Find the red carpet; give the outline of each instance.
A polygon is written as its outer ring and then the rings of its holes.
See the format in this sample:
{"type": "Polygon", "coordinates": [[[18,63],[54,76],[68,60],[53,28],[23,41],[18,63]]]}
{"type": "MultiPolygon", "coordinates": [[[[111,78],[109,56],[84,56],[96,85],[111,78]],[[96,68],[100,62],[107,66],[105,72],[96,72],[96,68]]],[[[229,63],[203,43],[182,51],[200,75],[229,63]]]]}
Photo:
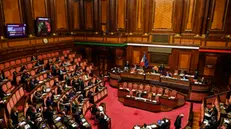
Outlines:
{"type": "MultiPolygon", "coordinates": [[[[180,113],[184,113],[185,116],[184,117],[182,120],[182,127],[185,127],[185,124],[186,126],[189,114],[190,103],[186,103],[183,107],[181,107],[169,112],[165,112],[155,113],[150,112],[134,108],[127,107],[118,101],[117,93],[117,89],[115,88],[113,88],[108,85],[107,84],[108,90],[108,97],[101,101],[106,103],[106,107],[107,115],[111,118],[112,128],[113,129],[132,129],[134,125],[142,125],[145,123],[149,124],[152,123],[156,122],[161,119],[165,117],[165,118],[169,118],[171,121],[171,129],[174,129],[174,122],[176,118],[180,113]]],[[[88,111],[86,115],[87,120],[93,125],[94,122],[93,120],[90,120],[90,112],[88,111]]],[[[95,126],[93,126],[93,129],[97,129],[97,127],[95,126]]]]}

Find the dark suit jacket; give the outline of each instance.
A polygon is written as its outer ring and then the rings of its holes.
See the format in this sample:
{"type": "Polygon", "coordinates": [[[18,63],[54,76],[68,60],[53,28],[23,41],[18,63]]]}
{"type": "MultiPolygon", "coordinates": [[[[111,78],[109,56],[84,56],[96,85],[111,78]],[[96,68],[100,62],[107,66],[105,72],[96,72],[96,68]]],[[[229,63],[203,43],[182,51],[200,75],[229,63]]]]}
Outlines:
{"type": "Polygon", "coordinates": [[[181,124],[182,116],[178,115],[175,121],[174,126],[177,128],[181,128],[181,124]]]}

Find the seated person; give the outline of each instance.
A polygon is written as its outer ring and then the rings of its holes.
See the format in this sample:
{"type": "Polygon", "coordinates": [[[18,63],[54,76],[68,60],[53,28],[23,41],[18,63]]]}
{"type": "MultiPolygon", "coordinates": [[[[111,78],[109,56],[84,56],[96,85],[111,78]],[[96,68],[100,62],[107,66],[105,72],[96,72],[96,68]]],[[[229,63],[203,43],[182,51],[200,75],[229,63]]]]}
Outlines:
{"type": "Polygon", "coordinates": [[[5,97],[6,94],[5,93],[2,88],[2,86],[0,86],[0,99],[5,97]]]}
{"type": "Polygon", "coordinates": [[[35,67],[40,66],[41,65],[39,61],[37,61],[35,65],[35,67]]]}
{"type": "Polygon", "coordinates": [[[36,77],[34,80],[34,84],[37,85],[39,84],[39,81],[36,77]]]}
{"type": "Polygon", "coordinates": [[[44,59],[39,59],[39,64],[44,64],[44,59]]]}
{"type": "Polygon", "coordinates": [[[57,94],[62,94],[63,90],[61,86],[62,85],[58,85],[57,94]]]}
{"type": "Polygon", "coordinates": [[[37,57],[36,56],[32,56],[31,59],[31,61],[33,61],[37,60],[37,57]]]}
{"type": "Polygon", "coordinates": [[[172,74],[170,72],[166,72],[166,76],[168,77],[172,77],[172,74]]]}
{"type": "Polygon", "coordinates": [[[11,118],[13,122],[13,125],[16,126],[17,125],[19,121],[18,120],[18,110],[14,107],[12,110],[11,114],[11,118]]]}
{"type": "Polygon", "coordinates": [[[30,74],[28,73],[23,73],[21,77],[21,81],[24,83],[28,82],[26,81],[30,76],[30,74]]]}
{"type": "Polygon", "coordinates": [[[23,71],[27,70],[25,65],[21,66],[19,73],[20,72],[25,72],[23,71]]]}
{"type": "Polygon", "coordinates": [[[36,87],[34,78],[33,78],[30,80],[29,87],[31,91],[36,87]]]}
{"type": "Polygon", "coordinates": [[[46,106],[49,107],[49,106],[53,106],[53,102],[51,98],[52,97],[48,97],[46,101],[46,106]]]}
{"type": "Polygon", "coordinates": [[[227,91],[226,98],[226,105],[229,105],[229,101],[231,93],[231,86],[229,85],[227,85],[228,93],[227,91]]]}
{"type": "Polygon", "coordinates": [[[99,121],[98,128],[101,129],[110,129],[108,127],[108,123],[106,119],[104,118],[104,114],[102,113],[100,113],[98,120],[99,121]]]}
{"type": "Polygon", "coordinates": [[[50,70],[50,63],[47,63],[45,67],[46,70],[50,70]]]}
{"type": "Polygon", "coordinates": [[[57,73],[56,69],[56,66],[54,65],[52,65],[51,69],[52,71],[52,73],[55,77],[57,73]]]}
{"type": "Polygon", "coordinates": [[[82,103],[84,98],[82,94],[78,97],[78,102],[81,103],[82,103]]]}
{"type": "Polygon", "coordinates": [[[92,104],[94,104],[94,99],[93,92],[91,91],[89,91],[87,97],[89,98],[89,102],[92,104]]]}
{"type": "Polygon", "coordinates": [[[137,97],[139,97],[143,98],[144,95],[142,91],[137,91],[136,94],[137,97]]]}
{"type": "Polygon", "coordinates": [[[16,79],[17,73],[15,70],[13,73],[13,79],[12,84],[14,85],[18,85],[16,83],[16,79]]]}
{"type": "Polygon", "coordinates": [[[41,103],[43,101],[42,96],[42,90],[35,92],[34,99],[35,102],[37,103],[41,103]]]}
{"type": "Polygon", "coordinates": [[[91,79],[90,81],[89,79],[88,84],[88,86],[91,86],[93,84],[91,79]]]}
{"type": "Polygon", "coordinates": [[[62,81],[63,79],[63,72],[60,68],[58,71],[59,79],[60,80],[62,81]]]}
{"type": "Polygon", "coordinates": [[[51,73],[49,72],[47,76],[47,79],[49,79],[53,77],[51,73]]]}
{"type": "Polygon", "coordinates": [[[96,113],[98,110],[97,105],[95,103],[90,110],[92,115],[96,115],[96,113]]]}
{"type": "Polygon", "coordinates": [[[2,72],[0,72],[0,82],[2,82],[5,78],[2,72]]]}
{"type": "Polygon", "coordinates": [[[71,83],[71,81],[69,75],[66,75],[65,79],[65,83],[66,82],[69,87],[71,83]]]}
{"type": "Polygon", "coordinates": [[[60,57],[57,57],[56,60],[56,62],[60,61],[60,57]]]}

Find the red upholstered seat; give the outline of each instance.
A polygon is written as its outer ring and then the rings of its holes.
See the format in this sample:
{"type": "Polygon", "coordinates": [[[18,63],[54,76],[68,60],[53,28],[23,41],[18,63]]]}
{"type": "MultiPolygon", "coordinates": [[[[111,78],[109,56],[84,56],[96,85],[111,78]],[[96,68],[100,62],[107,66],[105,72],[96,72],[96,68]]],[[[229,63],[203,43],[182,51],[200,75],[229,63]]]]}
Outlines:
{"type": "Polygon", "coordinates": [[[155,96],[155,99],[158,103],[159,101],[159,96],[155,96]]]}
{"type": "Polygon", "coordinates": [[[47,73],[43,74],[43,78],[46,79],[47,78],[47,74],[45,74],[47,73]]]}
{"type": "Polygon", "coordinates": [[[133,91],[136,91],[138,88],[138,86],[135,82],[133,85],[133,91]]]}
{"type": "Polygon", "coordinates": [[[4,74],[5,77],[9,77],[10,75],[10,71],[5,71],[4,74]]]}
{"type": "Polygon", "coordinates": [[[35,74],[36,74],[34,70],[33,70],[29,73],[31,73],[31,76],[35,76],[35,74]]]}
{"type": "Polygon", "coordinates": [[[8,101],[7,106],[7,110],[10,115],[11,112],[11,108],[12,110],[10,103],[8,101]]]}
{"type": "Polygon", "coordinates": [[[17,104],[18,101],[15,94],[12,96],[12,97],[14,105],[17,104]]]}
{"type": "Polygon", "coordinates": [[[176,90],[172,90],[170,94],[171,97],[175,97],[176,99],[177,95],[177,91],[176,90]]]}
{"type": "Polygon", "coordinates": [[[163,88],[161,87],[160,86],[157,90],[157,95],[160,96],[163,94],[163,88]]]}
{"type": "Polygon", "coordinates": [[[128,89],[131,90],[132,90],[132,83],[128,83],[128,89]]]}
{"type": "Polygon", "coordinates": [[[34,64],[30,63],[28,65],[27,63],[27,68],[30,69],[34,66],[32,65],[34,64]]]}
{"type": "Polygon", "coordinates": [[[16,72],[19,72],[21,68],[20,67],[16,67],[16,72]]]}
{"type": "Polygon", "coordinates": [[[16,83],[18,86],[21,80],[21,76],[17,76],[16,79],[16,83]]]}
{"type": "Polygon", "coordinates": [[[139,86],[139,90],[142,91],[143,91],[144,87],[143,84],[140,84],[139,86]]]}
{"type": "Polygon", "coordinates": [[[38,59],[42,60],[40,59],[42,59],[42,55],[38,55],[38,59]]]}
{"type": "Polygon", "coordinates": [[[4,68],[4,64],[0,64],[0,70],[3,70],[4,68]]]}
{"type": "Polygon", "coordinates": [[[21,63],[26,63],[27,61],[27,59],[26,58],[22,58],[21,61],[21,63]]]}
{"type": "Polygon", "coordinates": [[[13,91],[15,88],[16,87],[12,86],[10,81],[7,82],[7,86],[8,92],[9,92],[13,91]]]}
{"type": "Polygon", "coordinates": [[[59,56],[59,52],[55,52],[55,56],[59,56]]]}
{"type": "Polygon", "coordinates": [[[10,105],[10,107],[14,108],[12,107],[14,107],[14,103],[12,97],[9,101],[10,105]]]}
{"type": "Polygon", "coordinates": [[[21,96],[20,97],[20,92],[21,91],[17,90],[15,95],[16,95],[17,100],[20,100],[21,96]]]}
{"type": "Polygon", "coordinates": [[[158,94],[157,93],[157,89],[156,86],[153,86],[151,90],[151,91],[153,94],[154,95],[158,94]]]}
{"type": "Polygon", "coordinates": [[[42,56],[43,59],[47,58],[47,56],[48,55],[44,54],[42,56]]]}
{"type": "Polygon", "coordinates": [[[167,87],[164,91],[164,96],[169,96],[170,94],[170,92],[168,88],[167,87]]]}
{"type": "Polygon", "coordinates": [[[21,60],[19,59],[17,59],[16,62],[17,66],[19,64],[21,64],[21,60]]]}
{"type": "Polygon", "coordinates": [[[147,92],[145,93],[150,92],[151,88],[150,85],[145,85],[144,92],[147,92]]]}
{"type": "Polygon", "coordinates": [[[4,64],[5,68],[6,68],[10,67],[10,63],[9,62],[5,62],[4,64]]]}
{"type": "Polygon", "coordinates": [[[54,84],[54,80],[50,80],[50,86],[52,87],[54,84]]]}
{"type": "Polygon", "coordinates": [[[55,53],[51,53],[51,57],[54,57],[55,55],[55,53]]]}
{"type": "Polygon", "coordinates": [[[49,52],[47,55],[47,58],[50,58],[51,56],[51,54],[49,52]]]}
{"type": "Polygon", "coordinates": [[[31,57],[28,57],[26,58],[27,62],[31,61],[31,57]]]}
{"type": "Polygon", "coordinates": [[[7,93],[7,89],[8,91],[7,86],[6,84],[5,84],[3,84],[2,87],[3,92],[7,93]]]}
{"type": "Polygon", "coordinates": [[[13,73],[15,70],[16,69],[11,69],[10,71],[10,75],[13,75],[13,73]]]}
{"type": "Polygon", "coordinates": [[[15,61],[10,61],[10,66],[13,66],[17,63],[15,61]]]}
{"type": "Polygon", "coordinates": [[[153,96],[151,92],[149,92],[147,98],[152,100],[152,96],[153,96]]]}
{"type": "Polygon", "coordinates": [[[19,89],[20,96],[23,97],[24,95],[24,91],[22,87],[19,89]]]}

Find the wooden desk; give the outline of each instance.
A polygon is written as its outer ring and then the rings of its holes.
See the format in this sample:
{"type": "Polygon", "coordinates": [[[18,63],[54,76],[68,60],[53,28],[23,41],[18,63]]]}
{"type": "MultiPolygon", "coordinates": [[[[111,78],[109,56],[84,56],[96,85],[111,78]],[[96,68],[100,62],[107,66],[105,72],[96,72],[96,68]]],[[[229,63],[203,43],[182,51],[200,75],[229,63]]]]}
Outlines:
{"type": "Polygon", "coordinates": [[[190,85],[190,84],[189,80],[176,79],[167,77],[163,77],[163,75],[160,80],[160,82],[172,84],[184,86],[189,87],[190,85]]]}
{"type": "Polygon", "coordinates": [[[158,81],[159,83],[160,79],[160,74],[146,74],[146,80],[153,81],[158,81]]]}
{"type": "Polygon", "coordinates": [[[177,105],[178,101],[179,100],[174,98],[174,99],[167,98],[169,97],[160,96],[159,99],[159,100],[161,104],[162,105],[168,108],[172,108],[171,109],[178,107],[177,105]]]}
{"type": "Polygon", "coordinates": [[[146,75],[134,73],[123,72],[125,73],[120,73],[121,78],[134,79],[139,79],[144,80],[145,76],[146,75]]]}
{"type": "Polygon", "coordinates": [[[136,98],[131,96],[131,97],[126,96],[124,99],[124,103],[122,103],[126,106],[128,106],[136,108],[145,110],[153,112],[159,112],[161,111],[161,107],[160,103],[157,102],[157,103],[152,102],[147,100],[147,101],[142,100],[138,99],[134,99],[136,98]]]}
{"type": "Polygon", "coordinates": [[[199,84],[191,83],[190,88],[189,95],[189,99],[195,101],[203,101],[205,97],[209,95],[209,92],[211,88],[211,86],[207,84],[199,84]]]}

